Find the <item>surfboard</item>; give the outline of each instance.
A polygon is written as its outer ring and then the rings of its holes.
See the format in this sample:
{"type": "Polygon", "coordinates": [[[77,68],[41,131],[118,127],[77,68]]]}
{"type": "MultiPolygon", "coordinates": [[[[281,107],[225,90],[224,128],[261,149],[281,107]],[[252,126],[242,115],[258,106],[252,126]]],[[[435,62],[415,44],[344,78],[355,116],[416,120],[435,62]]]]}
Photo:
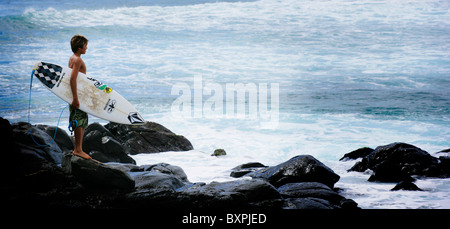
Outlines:
{"type": "MultiPolygon", "coordinates": [[[[79,72],[77,78],[77,91],[80,104],[79,109],[84,111],[99,118],[113,122],[122,124],[139,125],[144,123],[145,121],[133,105],[117,92],[107,85],[98,80],[79,72]]],[[[72,103],[73,97],[70,85],[70,80],[72,69],[68,67],[64,67],[54,64],[43,62],[39,62],[34,65],[32,73],[46,88],[63,100],[70,104],[72,103]]]]}

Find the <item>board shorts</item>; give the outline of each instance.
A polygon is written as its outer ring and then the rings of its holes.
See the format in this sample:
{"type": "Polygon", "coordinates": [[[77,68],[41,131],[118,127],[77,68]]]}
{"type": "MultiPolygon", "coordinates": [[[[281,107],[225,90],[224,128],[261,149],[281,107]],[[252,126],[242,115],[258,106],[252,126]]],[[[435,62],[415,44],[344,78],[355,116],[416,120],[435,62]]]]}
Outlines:
{"type": "MultiPolygon", "coordinates": [[[[72,123],[73,119],[74,120],[78,121],[76,127],[75,126],[73,126],[75,130],[77,126],[78,127],[81,127],[86,129],[88,126],[88,114],[85,112],[79,109],[75,108],[70,105],[69,107],[70,113],[69,119],[69,123],[72,123]]],[[[75,124],[71,124],[73,125],[75,124]]]]}

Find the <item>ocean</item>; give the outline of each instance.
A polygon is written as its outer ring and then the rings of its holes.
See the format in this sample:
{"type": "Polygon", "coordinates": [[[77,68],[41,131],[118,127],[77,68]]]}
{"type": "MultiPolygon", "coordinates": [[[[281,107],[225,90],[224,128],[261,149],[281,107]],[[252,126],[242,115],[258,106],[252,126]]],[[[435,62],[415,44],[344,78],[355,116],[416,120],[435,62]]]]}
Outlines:
{"type": "MultiPolygon", "coordinates": [[[[450,179],[420,179],[415,183],[425,192],[389,191],[395,184],[367,182],[368,173],[345,172],[356,162],[338,162],[344,154],[361,147],[375,147],[395,142],[412,144],[432,154],[450,147],[450,5],[450,1],[428,0],[389,1],[385,0],[333,0],[329,1],[297,0],[222,1],[216,0],[157,0],[97,1],[47,0],[0,1],[0,116],[12,122],[27,121],[31,69],[38,60],[66,66],[71,55],[70,38],[80,33],[90,39],[85,59],[88,75],[108,84],[131,102],[146,120],[157,122],[190,140],[195,148],[191,151],[133,155],[138,164],[168,163],[182,167],[192,182],[229,181],[231,169],[239,164],[256,161],[268,165],[275,165],[300,154],[312,154],[342,177],[335,186],[343,190],[341,194],[356,201],[361,208],[450,208],[450,179]],[[222,157],[210,156],[216,148],[225,148],[227,155],[222,157]]],[[[29,121],[34,124],[57,125],[61,110],[68,105],[34,80],[29,121]]],[[[59,126],[67,130],[68,110],[62,114],[59,126]]],[[[91,115],[90,122],[108,123],[91,115]]]]}

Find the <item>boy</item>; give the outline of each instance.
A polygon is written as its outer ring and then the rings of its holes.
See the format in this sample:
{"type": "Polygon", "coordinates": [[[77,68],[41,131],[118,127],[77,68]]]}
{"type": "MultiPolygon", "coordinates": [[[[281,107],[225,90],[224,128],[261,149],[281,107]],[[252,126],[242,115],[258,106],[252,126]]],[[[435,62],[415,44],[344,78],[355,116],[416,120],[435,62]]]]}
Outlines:
{"type": "Polygon", "coordinates": [[[88,116],[85,112],[78,109],[80,105],[78,98],[77,89],[77,80],[78,72],[86,73],[86,66],[84,62],[81,58],[81,55],[86,53],[88,41],[84,36],[78,35],[74,35],[71,40],[71,48],[74,54],[70,57],[68,66],[73,70],[70,77],[70,85],[73,97],[73,100],[70,106],[69,105],[70,113],[69,121],[71,124],[73,120],[76,120],[77,125],[72,127],[76,128],[75,129],[75,147],[73,153],[75,155],[81,157],[85,159],[91,159],[91,157],[82,150],[82,142],[85,129],[88,125],[88,116]]]}

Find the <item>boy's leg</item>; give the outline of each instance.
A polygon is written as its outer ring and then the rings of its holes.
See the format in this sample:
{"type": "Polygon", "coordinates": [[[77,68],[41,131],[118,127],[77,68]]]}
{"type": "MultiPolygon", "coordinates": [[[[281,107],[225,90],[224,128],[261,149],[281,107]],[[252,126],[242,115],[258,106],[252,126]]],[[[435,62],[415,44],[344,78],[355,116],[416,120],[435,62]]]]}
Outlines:
{"type": "Polygon", "coordinates": [[[77,127],[74,132],[75,132],[75,148],[73,152],[73,156],[74,155],[81,157],[85,159],[91,159],[91,157],[82,150],[82,144],[84,132],[85,128],[81,127],[77,127]]]}
{"type": "Polygon", "coordinates": [[[69,122],[73,123],[72,122],[72,120],[76,120],[75,133],[75,147],[73,152],[73,156],[74,155],[87,159],[91,159],[91,157],[83,151],[82,146],[84,132],[88,125],[88,117],[86,113],[78,109],[74,108],[71,106],[69,106],[70,114],[69,122]]]}

